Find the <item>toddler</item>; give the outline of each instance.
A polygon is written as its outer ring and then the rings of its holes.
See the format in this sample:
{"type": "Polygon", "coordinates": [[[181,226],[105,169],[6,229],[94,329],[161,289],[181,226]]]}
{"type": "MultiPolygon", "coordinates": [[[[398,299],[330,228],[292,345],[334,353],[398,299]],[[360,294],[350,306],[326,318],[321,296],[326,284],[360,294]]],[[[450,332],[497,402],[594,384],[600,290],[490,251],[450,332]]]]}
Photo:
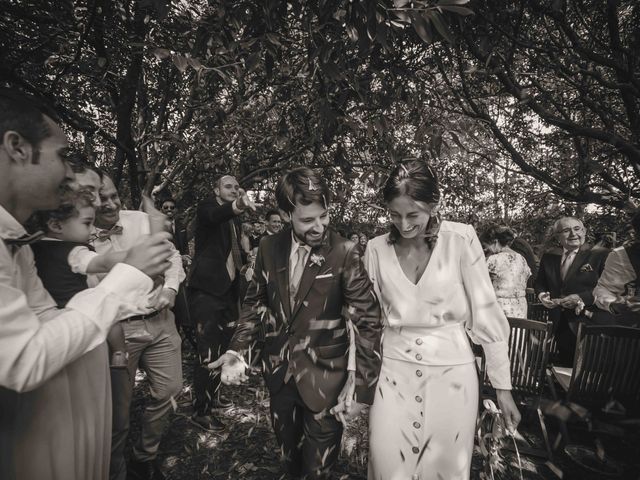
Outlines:
{"type": "MultiPolygon", "coordinates": [[[[34,217],[35,226],[44,232],[45,236],[39,241],[31,245],[33,251],[38,274],[47,290],[60,308],[64,308],[69,300],[77,293],[88,288],[86,274],[107,273],[114,266],[124,260],[126,252],[115,252],[99,255],[88,244],[95,216],[95,209],[92,202],[93,196],[88,190],[70,191],[64,192],[62,204],[55,210],[37,212],[34,217]]],[[[127,368],[127,358],[123,328],[120,323],[115,323],[107,337],[110,354],[110,367],[115,368],[127,368]]]]}

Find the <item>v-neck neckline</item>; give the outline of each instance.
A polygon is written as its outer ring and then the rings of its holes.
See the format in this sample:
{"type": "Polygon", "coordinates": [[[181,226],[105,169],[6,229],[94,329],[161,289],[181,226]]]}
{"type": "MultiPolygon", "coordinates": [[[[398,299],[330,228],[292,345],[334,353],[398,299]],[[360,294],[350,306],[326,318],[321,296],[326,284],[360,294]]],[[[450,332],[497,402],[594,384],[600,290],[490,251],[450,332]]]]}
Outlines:
{"type": "Polygon", "coordinates": [[[395,249],[394,244],[388,244],[392,251],[395,263],[400,272],[402,276],[408,283],[414,287],[418,287],[426,276],[426,274],[429,269],[436,251],[440,242],[436,241],[435,245],[431,252],[431,255],[420,277],[416,283],[412,282],[408,277],[403,269],[398,257],[397,251],[395,249]]]}

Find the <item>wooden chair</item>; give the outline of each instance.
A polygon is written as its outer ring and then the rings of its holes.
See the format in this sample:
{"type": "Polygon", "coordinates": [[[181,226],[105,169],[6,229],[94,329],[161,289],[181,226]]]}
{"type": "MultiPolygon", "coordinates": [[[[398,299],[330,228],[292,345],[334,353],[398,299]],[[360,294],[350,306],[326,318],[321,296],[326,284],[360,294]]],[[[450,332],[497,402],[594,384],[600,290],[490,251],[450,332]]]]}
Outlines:
{"type": "MultiPolygon", "coordinates": [[[[522,394],[526,396],[535,396],[540,394],[546,385],[546,371],[548,364],[550,349],[553,342],[551,323],[528,319],[508,318],[510,326],[510,334],[508,343],[512,386],[514,394],[522,394]]],[[[486,372],[486,365],[483,358],[480,364],[481,379],[484,385],[490,385],[486,372]]]]}
{"type": "MultiPolygon", "coordinates": [[[[539,408],[539,399],[546,385],[546,376],[550,351],[553,344],[552,323],[528,319],[508,318],[510,326],[510,334],[508,342],[511,374],[512,392],[520,405],[536,411],[545,446],[545,450],[540,449],[529,446],[521,447],[521,453],[551,458],[551,450],[542,412],[539,408]]],[[[481,378],[484,386],[489,386],[484,359],[481,363],[481,378]]]]}
{"type": "Polygon", "coordinates": [[[551,346],[553,341],[552,334],[552,323],[534,320],[514,318],[508,318],[510,326],[509,351],[512,387],[515,394],[522,394],[528,396],[535,396],[540,395],[546,384],[546,371],[551,346]]]}
{"type": "Polygon", "coordinates": [[[612,400],[618,401],[630,412],[640,412],[640,329],[622,326],[612,326],[586,325],[581,323],[579,326],[573,368],[552,367],[552,372],[557,381],[566,393],[566,400],[590,407],[602,408],[612,400]]]}
{"type": "MultiPolygon", "coordinates": [[[[542,406],[546,416],[554,416],[559,424],[559,431],[554,443],[553,450],[557,449],[563,442],[567,445],[564,450],[572,447],[567,422],[586,423],[588,431],[595,435],[595,449],[582,448],[592,468],[607,467],[609,460],[601,456],[603,450],[600,435],[628,438],[627,427],[635,425],[629,418],[640,414],[640,328],[611,325],[588,325],[581,323],[578,328],[576,351],[574,358],[573,368],[552,367],[548,374],[549,384],[555,401],[542,406]],[[565,398],[560,400],[553,383],[553,376],[565,392],[565,398]],[[626,410],[620,411],[612,401],[620,402],[626,410]],[[596,418],[595,413],[605,414],[596,418]]],[[[637,437],[637,430],[632,433],[637,437]]]]}
{"type": "Polygon", "coordinates": [[[528,311],[527,316],[529,319],[541,321],[548,321],[549,317],[549,310],[541,303],[528,303],[528,311]]]}

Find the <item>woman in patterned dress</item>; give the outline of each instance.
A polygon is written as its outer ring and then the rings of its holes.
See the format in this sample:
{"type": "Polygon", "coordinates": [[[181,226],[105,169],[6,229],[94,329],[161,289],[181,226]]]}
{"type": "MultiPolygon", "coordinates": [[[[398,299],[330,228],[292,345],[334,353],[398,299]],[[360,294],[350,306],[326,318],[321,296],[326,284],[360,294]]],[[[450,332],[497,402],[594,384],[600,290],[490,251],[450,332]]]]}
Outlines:
{"type": "Polygon", "coordinates": [[[497,299],[507,317],[527,318],[526,284],[528,279],[531,275],[531,270],[524,257],[509,247],[515,238],[514,232],[507,226],[491,225],[481,234],[480,240],[487,255],[487,266],[497,299]]]}

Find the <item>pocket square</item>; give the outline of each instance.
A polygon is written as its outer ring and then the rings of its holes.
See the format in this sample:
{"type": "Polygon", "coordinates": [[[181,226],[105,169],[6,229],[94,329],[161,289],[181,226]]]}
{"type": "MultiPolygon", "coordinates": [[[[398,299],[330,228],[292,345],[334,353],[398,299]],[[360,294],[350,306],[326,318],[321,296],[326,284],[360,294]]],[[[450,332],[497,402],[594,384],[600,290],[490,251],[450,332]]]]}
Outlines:
{"type": "Polygon", "coordinates": [[[328,273],[328,274],[319,275],[314,278],[319,279],[334,277],[332,273],[328,273]]]}
{"type": "Polygon", "coordinates": [[[591,265],[589,264],[585,264],[580,268],[580,272],[593,272],[593,269],[591,265]]]}

